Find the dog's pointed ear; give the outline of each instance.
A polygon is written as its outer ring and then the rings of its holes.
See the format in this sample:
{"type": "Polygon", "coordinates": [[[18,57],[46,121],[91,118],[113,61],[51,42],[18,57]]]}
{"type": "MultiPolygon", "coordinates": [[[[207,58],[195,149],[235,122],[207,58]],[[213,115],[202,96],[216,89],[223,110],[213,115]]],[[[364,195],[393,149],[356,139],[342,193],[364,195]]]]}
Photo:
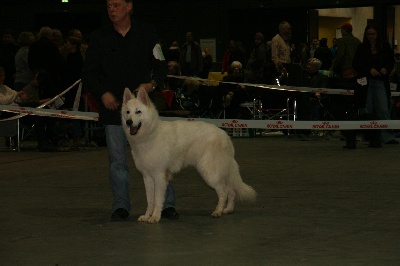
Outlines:
{"type": "Polygon", "coordinates": [[[126,87],[124,91],[123,100],[123,102],[124,104],[130,100],[131,99],[136,97],[131,93],[130,89],[126,87]]]}
{"type": "Polygon", "coordinates": [[[140,101],[146,105],[149,105],[150,101],[150,98],[149,98],[147,93],[144,87],[140,87],[142,88],[139,88],[138,92],[137,97],[140,101]]]}

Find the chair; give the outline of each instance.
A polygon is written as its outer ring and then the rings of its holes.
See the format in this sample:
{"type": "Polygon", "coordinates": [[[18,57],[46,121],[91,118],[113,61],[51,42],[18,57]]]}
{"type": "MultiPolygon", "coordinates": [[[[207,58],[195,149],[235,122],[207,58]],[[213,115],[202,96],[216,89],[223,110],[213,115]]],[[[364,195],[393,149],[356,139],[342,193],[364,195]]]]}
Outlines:
{"type": "Polygon", "coordinates": [[[19,131],[19,120],[9,120],[11,121],[6,121],[0,122],[0,136],[2,137],[6,137],[6,138],[9,142],[10,146],[10,150],[15,150],[16,148],[19,152],[20,147],[18,135],[19,131]],[[16,138],[17,142],[18,143],[13,143],[16,138]],[[17,137],[17,138],[14,137],[18,136],[17,137]]]}

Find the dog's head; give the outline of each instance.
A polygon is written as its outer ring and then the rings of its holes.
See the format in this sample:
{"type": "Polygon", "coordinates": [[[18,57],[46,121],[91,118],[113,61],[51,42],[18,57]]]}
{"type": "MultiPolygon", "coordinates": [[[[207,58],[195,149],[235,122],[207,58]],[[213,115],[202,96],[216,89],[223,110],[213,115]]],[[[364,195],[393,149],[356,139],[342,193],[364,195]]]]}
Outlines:
{"type": "Polygon", "coordinates": [[[122,125],[124,129],[125,133],[134,136],[144,134],[148,134],[154,124],[154,122],[158,120],[157,112],[146,91],[143,87],[139,89],[137,97],[135,97],[127,87],[124,92],[123,99],[123,103],[121,111],[122,125]]]}

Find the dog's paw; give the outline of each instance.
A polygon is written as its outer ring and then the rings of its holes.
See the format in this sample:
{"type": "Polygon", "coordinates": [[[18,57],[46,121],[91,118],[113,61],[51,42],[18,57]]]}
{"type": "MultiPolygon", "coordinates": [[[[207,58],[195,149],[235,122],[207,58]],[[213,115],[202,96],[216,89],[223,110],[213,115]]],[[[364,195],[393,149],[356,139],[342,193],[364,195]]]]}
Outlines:
{"type": "Polygon", "coordinates": [[[159,222],[161,218],[160,216],[152,216],[146,221],[149,223],[150,223],[154,224],[159,222]]]}
{"type": "Polygon", "coordinates": [[[225,214],[229,214],[233,213],[233,209],[231,209],[225,208],[222,213],[225,214]]]}
{"type": "Polygon", "coordinates": [[[210,215],[214,218],[221,218],[222,214],[221,211],[215,211],[210,215]]]}
{"type": "Polygon", "coordinates": [[[141,215],[138,219],[137,221],[142,222],[147,222],[148,221],[150,217],[146,215],[141,215]]]}

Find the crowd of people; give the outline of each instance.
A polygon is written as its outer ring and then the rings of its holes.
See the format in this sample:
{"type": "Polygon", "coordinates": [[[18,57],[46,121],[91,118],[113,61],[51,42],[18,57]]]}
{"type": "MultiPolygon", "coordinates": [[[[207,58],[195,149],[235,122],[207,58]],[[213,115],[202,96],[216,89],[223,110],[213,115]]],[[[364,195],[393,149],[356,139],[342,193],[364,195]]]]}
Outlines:
{"type": "MultiPolygon", "coordinates": [[[[1,86],[18,97],[5,98],[5,93],[0,93],[1,104],[16,104],[20,106],[37,107],[51,99],[80,79],[87,46],[84,42],[82,34],[79,29],[71,29],[64,40],[60,30],[47,27],[43,27],[36,33],[27,31],[21,32],[16,41],[12,30],[3,31],[3,40],[0,51],[0,58],[1,74],[5,77],[1,80],[1,86]]],[[[83,133],[81,124],[78,120],[70,122],[57,120],[53,118],[29,116],[22,119],[25,124],[34,126],[38,143],[37,150],[46,152],[51,151],[70,150],[74,148],[78,148],[83,145],[83,133]],[[74,143],[66,145],[69,140],[74,143]]],[[[78,85],[64,95],[60,108],[71,110],[74,105],[76,93],[78,89],[78,85]]],[[[1,118],[6,117],[7,113],[2,113],[1,118]]]]}
{"type": "MultiPolygon", "coordinates": [[[[341,28],[341,38],[333,38],[331,47],[328,47],[328,38],[313,38],[311,43],[301,43],[296,45],[291,38],[291,24],[283,20],[278,26],[278,33],[268,41],[261,32],[255,33],[253,50],[247,53],[240,40],[230,40],[222,58],[222,67],[221,74],[228,75],[222,80],[230,82],[278,85],[303,86],[319,88],[333,88],[355,90],[355,97],[338,98],[319,94],[303,93],[296,96],[298,103],[298,120],[307,120],[334,119],[340,120],[349,118],[350,109],[357,113],[367,113],[378,119],[386,120],[391,119],[390,112],[392,104],[390,95],[389,82],[399,83],[394,61],[398,54],[397,47],[391,49],[389,43],[383,40],[378,32],[376,34],[377,48],[372,49],[371,54],[365,51],[371,41],[367,31],[373,29],[377,31],[377,27],[369,25],[365,30],[363,42],[352,34],[353,26],[349,23],[343,24],[341,28]],[[379,94],[376,89],[371,89],[377,81],[379,79],[379,94]],[[360,86],[360,79],[366,80],[364,85],[360,86]],[[326,112],[330,117],[326,118],[326,112]]],[[[266,92],[267,96],[263,97],[259,92],[252,92],[252,88],[241,85],[223,84],[219,85],[225,88],[227,96],[230,100],[229,105],[225,110],[228,118],[237,118],[241,109],[239,104],[257,97],[266,101],[281,102],[284,107],[284,101],[272,92],[266,92]]],[[[182,70],[180,74],[205,78],[207,73],[202,72],[203,62],[198,43],[193,41],[193,37],[190,32],[180,53],[174,54],[180,56],[179,61],[175,62],[182,70]],[[192,46],[190,59],[187,51],[192,46]]],[[[381,132],[381,143],[397,144],[392,130],[381,132]]],[[[174,45],[175,51],[180,49],[175,40],[174,45]]],[[[358,115],[352,119],[362,119],[366,117],[358,115]]],[[[354,148],[354,144],[347,144],[345,148],[354,148]]],[[[380,147],[376,142],[369,147],[380,147]]]]}
{"type": "MultiPolygon", "coordinates": [[[[353,106],[361,107],[360,102],[368,103],[365,108],[367,113],[375,113],[379,119],[390,119],[390,98],[389,81],[398,79],[394,62],[396,54],[395,48],[391,49],[386,42],[384,48],[380,45],[372,58],[378,57],[377,62],[384,60],[388,63],[383,72],[377,70],[385,88],[385,94],[379,95],[370,93],[370,98],[358,97],[360,87],[356,80],[366,77],[368,86],[376,80],[376,75],[359,70],[361,57],[355,56],[368,40],[361,41],[352,34],[352,24],[344,23],[341,28],[342,38],[333,38],[331,47],[328,47],[328,38],[313,38],[310,43],[295,44],[291,37],[291,24],[283,20],[278,26],[278,33],[269,40],[260,32],[254,33],[254,47],[247,51],[240,40],[230,40],[221,60],[221,74],[227,75],[223,80],[244,83],[336,88],[347,89],[356,89],[355,101],[349,97],[344,101],[334,102],[333,98],[318,94],[304,94],[297,97],[299,104],[298,120],[319,120],[322,115],[321,100],[325,101],[325,106],[329,106],[337,119],[345,119],[344,112],[353,106]],[[371,99],[380,97],[380,108],[371,105],[377,101],[371,99]],[[386,95],[387,105],[382,100],[382,95],[386,95]]],[[[3,41],[0,53],[0,64],[4,73],[4,85],[20,94],[24,91],[32,91],[32,87],[37,88],[36,97],[18,97],[12,102],[26,106],[36,106],[55,96],[81,77],[88,46],[79,29],[71,29],[65,38],[58,29],[43,27],[37,33],[29,32],[21,32],[15,42],[12,30],[3,31],[3,41]]],[[[178,41],[174,40],[167,46],[160,43],[167,67],[166,72],[171,75],[191,76],[207,79],[210,71],[215,70],[210,47],[201,48],[200,44],[194,40],[194,34],[188,31],[185,35],[185,42],[180,46],[178,41]]],[[[240,104],[255,97],[251,89],[245,86],[231,86],[221,85],[230,100],[225,110],[228,118],[236,118],[240,112],[240,104]]],[[[185,84],[182,80],[169,78],[157,87],[181,91],[185,84]]],[[[49,151],[57,150],[58,142],[47,137],[38,141],[38,150],[49,151]]],[[[65,95],[63,108],[71,109],[75,100],[77,87],[65,95]]],[[[285,102],[278,96],[270,93],[264,96],[258,92],[257,98],[274,103],[285,102]]],[[[78,124],[74,125],[69,133],[74,138],[79,139],[83,133],[78,124]]],[[[398,142],[387,135],[382,139],[383,143],[398,142]]],[[[35,123],[47,127],[47,123],[35,123]]],[[[378,43],[384,42],[380,37],[378,43]]]]}

